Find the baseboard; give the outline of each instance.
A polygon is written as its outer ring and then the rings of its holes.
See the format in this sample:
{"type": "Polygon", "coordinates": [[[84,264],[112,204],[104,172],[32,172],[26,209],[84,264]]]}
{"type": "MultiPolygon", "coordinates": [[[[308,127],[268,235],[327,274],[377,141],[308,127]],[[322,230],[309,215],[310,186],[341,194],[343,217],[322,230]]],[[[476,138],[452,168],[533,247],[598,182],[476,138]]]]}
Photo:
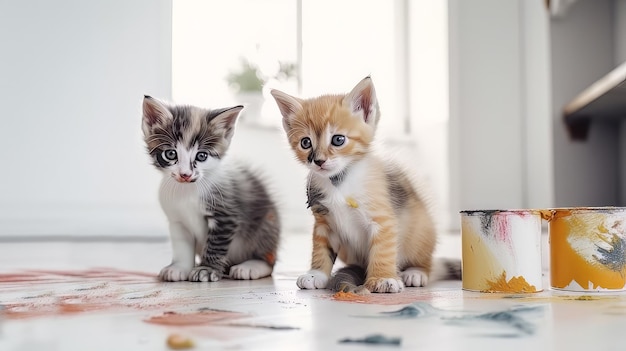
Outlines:
{"type": "Polygon", "coordinates": [[[5,205],[0,208],[0,237],[5,238],[35,237],[44,238],[78,237],[87,238],[107,237],[148,238],[167,237],[167,222],[158,207],[140,206],[71,206],[37,207],[9,207],[5,205]]]}

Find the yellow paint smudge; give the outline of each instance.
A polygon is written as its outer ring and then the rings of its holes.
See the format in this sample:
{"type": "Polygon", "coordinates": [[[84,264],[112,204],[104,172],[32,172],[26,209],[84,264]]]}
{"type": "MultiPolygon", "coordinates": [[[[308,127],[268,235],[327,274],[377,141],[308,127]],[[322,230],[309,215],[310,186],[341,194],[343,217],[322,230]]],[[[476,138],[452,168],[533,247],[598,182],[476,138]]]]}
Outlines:
{"type": "Polygon", "coordinates": [[[194,343],[190,338],[177,334],[170,334],[166,340],[166,343],[169,348],[175,350],[182,350],[194,348],[195,344],[194,343]]]}
{"type": "Polygon", "coordinates": [[[346,200],[347,203],[350,207],[354,208],[358,208],[359,206],[355,199],[351,197],[347,197],[346,200]]]}
{"type": "Polygon", "coordinates": [[[483,239],[477,232],[470,221],[465,216],[462,220],[462,242],[463,272],[462,287],[467,290],[480,291],[488,288],[485,277],[486,272],[498,272],[503,269],[497,258],[493,254],[487,243],[483,241],[483,239]]]}
{"type": "Polygon", "coordinates": [[[535,286],[529,284],[522,276],[514,277],[507,281],[506,278],[506,273],[504,270],[501,275],[495,280],[491,281],[486,281],[489,287],[481,292],[487,292],[491,293],[496,292],[519,293],[532,293],[537,292],[535,286]]]}

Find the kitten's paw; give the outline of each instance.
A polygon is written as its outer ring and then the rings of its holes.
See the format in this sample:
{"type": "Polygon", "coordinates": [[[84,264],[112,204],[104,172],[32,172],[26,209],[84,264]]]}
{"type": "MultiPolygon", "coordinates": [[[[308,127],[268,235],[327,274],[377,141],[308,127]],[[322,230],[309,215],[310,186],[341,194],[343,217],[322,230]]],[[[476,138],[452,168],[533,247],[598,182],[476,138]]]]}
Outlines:
{"type": "Polygon", "coordinates": [[[403,290],[404,286],[403,282],[398,278],[368,278],[365,283],[365,287],[370,291],[374,293],[397,293],[403,290]]]}
{"type": "Polygon", "coordinates": [[[172,282],[180,281],[184,281],[188,280],[189,270],[174,264],[170,264],[162,269],[159,274],[159,278],[161,281],[172,282]]]}
{"type": "Polygon", "coordinates": [[[405,286],[410,287],[422,287],[427,285],[428,281],[428,274],[420,268],[411,267],[406,269],[400,273],[400,275],[403,281],[405,286]]]}
{"type": "Polygon", "coordinates": [[[196,282],[214,282],[220,280],[222,277],[222,273],[214,268],[203,266],[198,266],[193,268],[189,274],[189,281],[196,282]]]}
{"type": "Polygon", "coordinates": [[[259,260],[249,260],[237,265],[230,267],[230,278],[234,279],[247,280],[251,280],[263,278],[271,275],[273,269],[267,262],[259,260]]]}
{"type": "Polygon", "coordinates": [[[320,271],[316,270],[312,270],[305,274],[300,276],[297,280],[297,286],[302,289],[322,289],[326,287],[328,283],[328,275],[320,271]]]}

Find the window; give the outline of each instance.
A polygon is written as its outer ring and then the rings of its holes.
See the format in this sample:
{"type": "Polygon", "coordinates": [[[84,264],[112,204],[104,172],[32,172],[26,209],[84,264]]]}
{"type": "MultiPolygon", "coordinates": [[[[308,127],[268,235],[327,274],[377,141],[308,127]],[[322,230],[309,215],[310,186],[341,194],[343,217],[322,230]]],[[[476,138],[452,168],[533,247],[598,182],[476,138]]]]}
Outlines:
{"type": "MultiPolygon", "coordinates": [[[[264,1],[246,0],[218,1],[214,0],[173,1],[173,97],[175,101],[217,107],[239,103],[247,104],[239,124],[248,127],[261,126],[281,129],[280,113],[269,93],[269,88],[278,88],[294,95],[306,97],[327,93],[346,93],[366,75],[371,75],[376,87],[382,114],[378,134],[379,139],[401,145],[416,169],[427,170],[424,175],[442,208],[448,207],[448,183],[448,117],[447,2],[438,0],[424,1],[394,0],[268,0],[264,1]],[[227,77],[233,73],[241,72],[242,61],[258,68],[264,84],[255,101],[251,94],[237,94],[236,84],[230,86],[227,77]],[[297,65],[290,75],[278,74],[281,66],[297,65]]],[[[242,85],[256,86],[246,80],[242,85]]],[[[300,194],[300,188],[293,190],[300,194]]]]}

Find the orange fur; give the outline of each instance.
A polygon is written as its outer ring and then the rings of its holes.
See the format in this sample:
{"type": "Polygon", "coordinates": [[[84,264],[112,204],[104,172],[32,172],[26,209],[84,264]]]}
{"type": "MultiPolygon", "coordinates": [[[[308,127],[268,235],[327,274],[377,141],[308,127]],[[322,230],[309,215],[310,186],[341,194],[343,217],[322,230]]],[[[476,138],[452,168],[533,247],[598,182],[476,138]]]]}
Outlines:
{"type": "Polygon", "coordinates": [[[333,254],[328,241],[329,228],[324,219],[320,219],[316,218],[314,229],[311,268],[321,271],[328,275],[330,275],[334,262],[334,254],[333,254]]]}
{"type": "Polygon", "coordinates": [[[412,282],[402,272],[409,268],[419,268],[426,276],[419,279],[426,279],[431,269],[436,239],[434,224],[409,177],[402,169],[375,155],[370,149],[379,117],[378,106],[373,85],[368,77],[358,84],[348,95],[325,95],[310,99],[299,99],[277,91],[272,91],[283,116],[283,124],[290,144],[300,162],[311,169],[307,191],[319,192],[319,199],[313,195],[309,196],[309,204],[315,216],[312,261],[311,269],[330,275],[335,254],[345,263],[358,265],[366,269],[365,287],[374,292],[396,292],[402,289],[399,273],[405,282],[412,282]],[[340,170],[347,170],[345,183],[331,184],[331,179],[340,170]],[[346,136],[346,144],[341,146],[331,145],[330,140],[337,135],[346,136]],[[301,146],[302,138],[310,138],[312,147],[307,148],[301,146]],[[313,162],[313,159],[328,165],[328,170],[313,162]],[[351,201],[342,200],[343,196],[351,201]]]}

